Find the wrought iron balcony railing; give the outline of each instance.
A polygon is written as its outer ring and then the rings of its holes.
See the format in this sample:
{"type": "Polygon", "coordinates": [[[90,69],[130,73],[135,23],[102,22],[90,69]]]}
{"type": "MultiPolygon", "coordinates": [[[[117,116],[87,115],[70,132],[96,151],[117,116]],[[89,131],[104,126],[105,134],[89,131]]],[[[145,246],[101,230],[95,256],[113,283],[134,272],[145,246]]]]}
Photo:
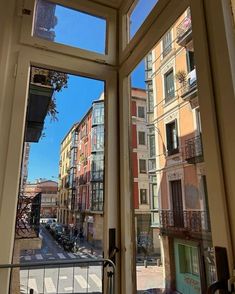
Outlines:
{"type": "Polygon", "coordinates": [[[83,185],[87,183],[88,179],[87,174],[83,174],[85,175],[80,176],[78,181],[80,185],[83,185]]]}
{"type": "Polygon", "coordinates": [[[16,218],[16,223],[15,232],[16,238],[20,239],[31,238],[37,238],[39,235],[40,220],[41,198],[41,193],[39,193],[32,197],[20,195],[18,199],[17,211],[16,218]]]}
{"type": "Polygon", "coordinates": [[[192,39],[192,27],[191,16],[186,16],[182,21],[177,27],[176,29],[177,33],[177,40],[176,40],[179,45],[184,46],[192,39]]]}
{"type": "Polygon", "coordinates": [[[209,214],[207,211],[193,210],[161,210],[160,213],[160,227],[162,232],[172,232],[187,231],[196,233],[200,233],[204,231],[206,232],[210,232],[210,227],[209,214]]]}
{"type": "Polygon", "coordinates": [[[203,149],[201,135],[185,140],[185,159],[188,163],[192,163],[193,164],[201,162],[204,160],[203,155],[203,149]]]}
{"type": "Polygon", "coordinates": [[[115,277],[115,265],[110,259],[79,259],[81,260],[63,261],[58,262],[54,261],[32,263],[10,264],[6,264],[0,265],[1,272],[11,273],[11,289],[9,294],[15,294],[16,284],[18,282],[19,293],[27,293],[32,294],[41,293],[39,294],[52,293],[57,294],[66,292],[78,294],[83,293],[90,293],[99,294],[103,293],[103,281],[106,277],[107,279],[108,294],[115,294],[115,287],[114,283],[115,277]]]}

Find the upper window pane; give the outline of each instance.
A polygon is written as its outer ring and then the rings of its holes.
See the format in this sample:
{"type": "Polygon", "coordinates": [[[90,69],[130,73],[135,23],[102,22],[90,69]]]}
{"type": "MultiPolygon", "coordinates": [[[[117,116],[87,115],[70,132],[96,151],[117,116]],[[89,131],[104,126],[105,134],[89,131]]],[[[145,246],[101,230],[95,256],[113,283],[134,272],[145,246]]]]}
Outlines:
{"type": "Polygon", "coordinates": [[[105,54],[106,32],[106,20],[101,18],[96,17],[83,12],[82,12],[43,0],[37,0],[33,35],[37,37],[57,43],[74,47],[96,52],[98,53],[105,54]]]}
{"type": "Polygon", "coordinates": [[[131,40],[135,34],[143,23],[155,5],[158,1],[159,0],[147,0],[149,1],[143,0],[137,0],[134,2],[134,6],[132,7],[131,8],[128,14],[129,28],[129,34],[131,40]]]}

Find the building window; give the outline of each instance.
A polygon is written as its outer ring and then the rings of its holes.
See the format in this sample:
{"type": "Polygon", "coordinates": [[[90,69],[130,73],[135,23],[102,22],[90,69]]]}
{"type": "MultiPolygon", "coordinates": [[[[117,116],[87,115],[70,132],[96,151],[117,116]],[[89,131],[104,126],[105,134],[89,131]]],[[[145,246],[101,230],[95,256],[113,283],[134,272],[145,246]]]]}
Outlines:
{"type": "Polygon", "coordinates": [[[104,168],[104,158],[103,154],[94,154],[96,155],[92,155],[91,162],[91,180],[94,181],[101,181],[103,180],[104,168]]]}
{"type": "Polygon", "coordinates": [[[155,183],[153,184],[151,184],[152,196],[152,209],[159,209],[158,199],[157,190],[157,184],[155,183]]]}
{"type": "Polygon", "coordinates": [[[140,203],[143,204],[147,204],[147,189],[140,189],[140,203]]]}
{"type": "Polygon", "coordinates": [[[145,107],[143,106],[138,106],[138,116],[139,118],[143,118],[144,120],[145,116],[145,107]]]}
{"type": "Polygon", "coordinates": [[[194,52],[189,50],[186,51],[187,68],[188,72],[191,72],[193,69],[194,71],[195,65],[194,56],[194,52]]]}
{"type": "Polygon", "coordinates": [[[97,126],[92,128],[92,151],[103,151],[104,149],[104,127],[103,125],[99,125],[97,126]]]}
{"type": "Polygon", "coordinates": [[[165,94],[165,102],[167,102],[169,101],[174,97],[175,93],[174,78],[173,69],[171,69],[171,70],[167,72],[164,76],[164,80],[165,94]]]}
{"type": "Polygon", "coordinates": [[[103,200],[104,202],[103,195],[103,183],[93,183],[91,186],[91,210],[94,211],[103,211],[103,200]]]}
{"type": "Polygon", "coordinates": [[[171,31],[168,31],[164,36],[162,40],[162,52],[163,58],[171,51],[172,47],[172,40],[171,31]]]}
{"type": "Polygon", "coordinates": [[[178,139],[177,125],[177,121],[176,120],[170,123],[166,124],[166,128],[167,144],[167,149],[168,155],[172,155],[179,152],[178,139]]]}
{"type": "Polygon", "coordinates": [[[180,272],[183,273],[189,273],[195,275],[199,275],[199,266],[198,253],[198,249],[195,247],[193,247],[181,244],[178,244],[179,260],[180,268],[180,272]]]}
{"type": "Polygon", "coordinates": [[[103,102],[101,103],[95,103],[93,104],[92,117],[92,123],[93,125],[100,124],[104,124],[104,104],[103,102]]]}
{"type": "Polygon", "coordinates": [[[146,160],[144,159],[139,159],[139,172],[142,173],[146,173],[147,172],[146,167],[146,160]]]}
{"type": "Polygon", "coordinates": [[[150,158],[151,158],[155,157],[156,153],[155,144],[155,136],[154,129],[151,128],[149,131],[149,146],[150,158]]]}
{"type": "Polygon", "coordinates": [[[139,145],[145,145],[146,144],[145,141],[145,132],[139,131],[138,134],[139,145]]]}
{"type": "Polygon", "coordinates": [[[148,112],[153,112],[154,110],[154,104],[153,93],[152,89],[149,89],[149,84],[148,87],[148,112]]]}
{"type": "Polygon", "coordinates": [[[145,77],[146,81],[151,79],[152,75],[152,53],[149,53],[146,58],[145,61],[145,67],[146,65],[145,72],[145,77]]]}

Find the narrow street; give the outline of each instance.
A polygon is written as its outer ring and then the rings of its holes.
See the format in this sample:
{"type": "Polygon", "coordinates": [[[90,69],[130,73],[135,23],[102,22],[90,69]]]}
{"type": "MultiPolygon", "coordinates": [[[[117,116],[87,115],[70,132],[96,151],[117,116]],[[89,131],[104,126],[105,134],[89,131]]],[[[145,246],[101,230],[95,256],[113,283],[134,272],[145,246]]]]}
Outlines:
{"type": "MultiPolygon", "coordinates": [[[[88,266],[84,264],[83,266],[64,266],[48,267],[45,269],[35,269],[25,270],[21,269],[20,274],[21,294],[31,294],[30,289],[34,290],[33,294],[49,293],[53,294],[76,293],[102,293],[102,281],[103,269],[102,265],[96,264],[88,266]]],[[[67,252],[60,246],[45,228],[41,225],[40,232],[40,236],[42,240],[42,248],[37,250],[22,251],[20,258],[22,264],[27,263],[35,263],[47,261],[59,261],[57,262],[68,260],[72,261],[90,259],[97,259],[102,258],[102,252],[97,250],[91,250],[91,246],[85,241],[80,244],[78,253],[67,252]]],[[[163,287],[163,268],[155,265],[148,265],[146,268],[142,265],[137,265],[137,293],[144,293],[148,288],[149,293],[159,293],[163,287]]]]}
{"type": "Polygon", "coordinates": [[[102,251],[93,250],[93,255],[89,246],[86,242],[80,243],[79,250],[77,253],[66,252],[56,241],[42,225],[40,228],[40,237],[42,240],[42,249],[33,250],[21,251],[20,261],[21,263],[28,262],[50,261],[63,260],[77,259],[88,258],[94,258],[92,259],[102,258],[102,251]]]}
{"type": "MultiPolygon", "coordinates": [[[[34,290],[33,294],[46,293],[102,293],[102,265],[96,264],[90,266],[67,266],[49,267],[45,269],[20,270],[21,294],[29,294],[30,289],[34,290]]],[[[56,261],[75,260],[73,261],[84,259],[95,259],[102,258],[101,252],[93,250],[93,252],[91,252],[90,248],[86,242],[80,244],[78,253],[67,252],[59,245],[45,228],[41,225],[40,232],[40,237],[42,240],[42,248],[37,250],[32,250],[22,251],[20,257],[21,263],[34,263],[48,261],[56,261]]]]}

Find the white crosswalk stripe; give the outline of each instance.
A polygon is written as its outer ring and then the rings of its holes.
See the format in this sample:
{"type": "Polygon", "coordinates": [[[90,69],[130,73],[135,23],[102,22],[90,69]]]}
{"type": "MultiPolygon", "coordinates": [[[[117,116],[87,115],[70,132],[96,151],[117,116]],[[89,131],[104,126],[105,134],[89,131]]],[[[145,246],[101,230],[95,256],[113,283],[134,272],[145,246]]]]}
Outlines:
{"type": "Polygon", "coordinates": [[[62,253],[57,253],[57,255],[58,255],[60,259],[66,259],[65,255],[62,253]]]}
{"type": "MultiPolygon", "coordinates": [[[[88,289],[92,287],[93,290],[94,284],[100,289],[98,290],[102,289],[102,280],[95,274],[89,274],[88,276],[88,282],[87,283],[87,277],[87,276],[83,277],[82,275],[76,275],[75,274],[74,279],[82,289],[88,289]],[[89,281],[90,281],[90,284],[88,283],[89,281]],[[93,286],[91,286],[92,284],[93,282],[93,286]]],[[[51,277],[45,277],[44,280],[45,293],[51,293],[55,294],[57,290],[56,291],[56,286],[51,277]]],[[[35,294],[40,292],[37,290],[42,287],[42,281],[35,278],[29,278],[28,283],[28,289],[33,289],[35,294]]],[[[65,291],[73,291],[74,289],[72,286],[68,285],[63,287],[63,283],[62,280],[67,281],[65,280],[71,281],[71,277],[70,277],[66,275],[62,276],[59,276],[60,284],[64,290],[65,291]]],[[[26,293],[27,292],[26,288],[27,282],[26,280],[23,284],[21,280],[21,289],[22,293],[26,293]]]]}
{"type": "Polygon", "coordinates": [[[40,254],[36,254],[35,256],[37,260],[43,260],[43,256],[40,254]]]}
{"type": "Polygon", "coordinates": [[[29,289],[33,289],[35,294],[36,293],[38,292],[37,282],[36,284],[36,279],[30,278],[29,279],[28,285],[29,289]]]}
{"type": "Polygon", "coordinates": [[[46,293],[55,293],[56,291],[55,285],[54,284],[52,280],[53,279],[49,277],[45,277],[45,285],[46,293]]]}
{"type": "Polygon", "coordinates": [[[102,288],[102,282],[100,278],[96,276],[98,275],[94,274],[91,274],[90,273],[89,278],[92,279],[95,284],[100,288],[102,288]]]}
{"type": "Polygon", "coordinates": [[[72,253],[67,253],[69,257],[70,257],[73,259],[77,257],[72,253]]]}
{"type": "Polygon", "coordinates": [[[81,287],[81,288],[85,289],[90,288],[89,284],[87,282],[83,277],[84,276],[78,275],[76,275],[74,276],[76,280],[81,287]]]}
{"type": "Polygon", "coordinates": [[[26,261],[31,261],[31,256],[26,256],[24,257],[26,261]]]}

